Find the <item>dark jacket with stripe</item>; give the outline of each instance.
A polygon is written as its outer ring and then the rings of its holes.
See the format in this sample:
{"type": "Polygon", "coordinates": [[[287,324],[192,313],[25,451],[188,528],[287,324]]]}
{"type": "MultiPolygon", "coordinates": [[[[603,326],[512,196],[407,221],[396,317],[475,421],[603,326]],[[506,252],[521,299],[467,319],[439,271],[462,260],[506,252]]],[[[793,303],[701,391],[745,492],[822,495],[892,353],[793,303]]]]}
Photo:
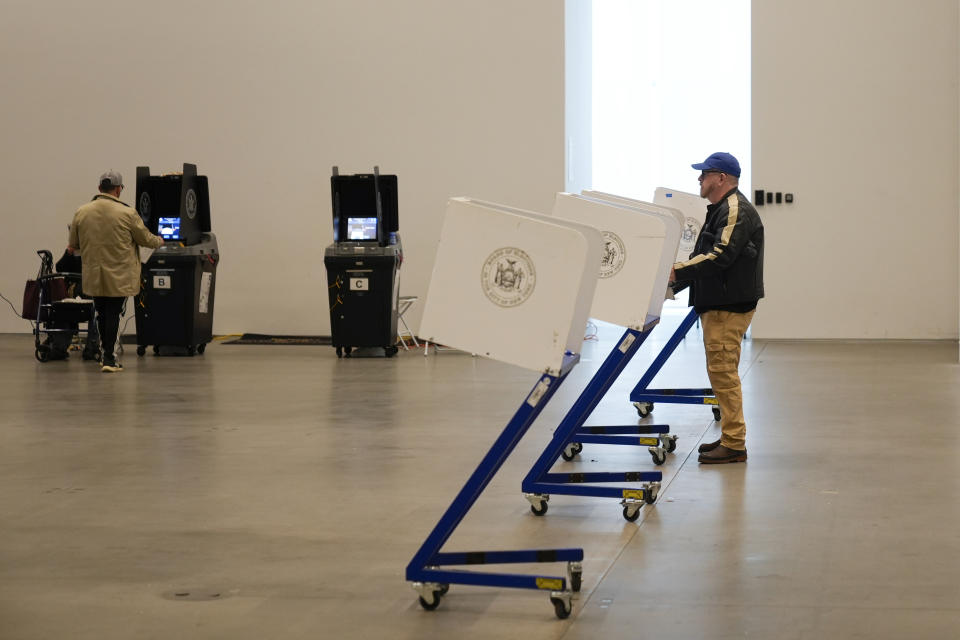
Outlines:
{"type": "Polygon", "coordinates": [[[764,228],[758,213],[746,197],[735,188],[717,203],[708,206],[706,219],[698,237],[695,247],[688,260],[674,265],[678,290],[688,283],[690,287],[689,303],[699,312],[715,309],[745,312],[755,307],[758,300],[764,296],[763,277],[764,228]]]}

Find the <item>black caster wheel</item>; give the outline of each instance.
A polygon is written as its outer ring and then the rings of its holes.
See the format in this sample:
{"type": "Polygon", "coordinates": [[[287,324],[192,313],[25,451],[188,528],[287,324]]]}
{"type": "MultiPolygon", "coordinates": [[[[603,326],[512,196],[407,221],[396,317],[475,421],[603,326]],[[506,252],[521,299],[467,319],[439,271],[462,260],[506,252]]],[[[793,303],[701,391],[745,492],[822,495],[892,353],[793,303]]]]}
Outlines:
{"type": "Polygon", "coordinates": [[[47,362],[49,359],[49,349],[44,346],[40,346],[35,349],[35,355],[36,359],[40,362],[47,362]]]}
{"type": "Polygon", "coordinates": [[[667,453],[671,453],[675,451],[677,446],[676,442],[676,438],[670,438],[665,440],[664,445],[667,453]]]}
{"type": "Polygon", "coordinates": [[[572,572],[570,578],[570,582],[572,591],[576,592],[580,592],[582,584],[582,572],[572,572]]]}
{"type": "Polygon", "coordinates": [[[435,610],[439,606],[441,599],[442,595],[441,591],[433,591],[433,602],[431,603],[428,602],[421,596],[418,598],[420,605],[424,610],[431,611],[435,610]]]}
{"type": "Polygon", "coordinates": [[[140,357],[144,356],[146,352],[146,346],[142,345],[138,345],[136,349],[137,356],[140,357]]]}
{"type": "Polygon", "coordinates": [[[650,452],[653,461],[655,465],[661,465],[665,463],[666,459],[666,452],[661,449],[655,448],[651,448],[650,452]]]}
{"type": "Polygon", "coordinates": [[[583,450],[583,444],[581,443],[573,443],[574,451],[576,454],[580,454],[583,450]]]}
{"type": "Polygon", "coordinates": [[[654,407],[654,404],[650,402],[637,402],[633,404],[637,410],[638,415],[641,419],[645,418],[650,415],[654,407]]]}
{"type": "Polygon", "coordinates": [[[160,346],[158,345],[154,345],[153,348],[153,354],[155,355],[159,355],[160,353],[160,346]]]}
{"type": "Polygon", "coordinates": [[[345,355],[348,359],[349,358],[351,357],[352,347],[345,347],[344,350],[345,355]]]}
{"type": "Polygon", "coordinates": [[[714,421],[719,422],[721,421],[721,413],[719,408],[717,407],[713,407],[712,409],[713,417],[714,421]]]}
{"type": "Polygon", "coordinates": [[[450,585],[446,583],[442,583],[441,588],[439,594],[442,596],[447,594],[449,590],[450,586],[450,585]]]}
{"type": "Polygon", "coordinates": [[[391,347],[385,347],[385,355],[389,358],[395,356],[398,352],[398,347],[394,346],[389,346],[391,347]]]}
{"type": "Polygon", "coordinates": [[[537,516],[541,516],[545,515],[548,509],[548,502],[544,501],[540,503],[539,509],[536,505],[531,504],[531,510],[533,514],[537,516]]]}
{"type": "Polygon", "coordinates": [[[566,461],[572,461],[577,454],[582,450],[582,446],[575,442],[572,446],[566,447],[561,451],[561,457],[566,461]],[[579,446],[579,450],[577,447],[579,446]]]}
{"type": "Polygon", "coordinates": [[[562,599],[555,597],[551,597],[551,603],[553,604],[556,616],[560,619],[565,619],[569,617],[572,610],[572,602],[570,605],[562,599]]]}
{"type": "Polygon", "coordinates": [[[202,355],[205,351],[206,343],[203,343],[196,346],[197,353],[202,355]]]}
{"type": "Polygon", "coordinates": [[[196,349],[194,345],[190,345],[186,348],[187,354],[187,355],[191,357],[196,353],[196,349]]]}
{"type": "Polygon", "coordinates": [[[649,491],[645,492],[644,500],[648,505],[652,505],[656,502],[657,498],[657,494],[653,492],[648,490],[649,491]]]}
{"type": "Polygon", "coordinates": [[[639,517],[640,513],[640,509],[638,508],[631,513],[630,507],[624,507],[623,512],[623,518],[629,522],[635,522],[639,517]]]}
{"type": "Polygon", "coordinates": [[[338,358],[342,358],[343,354],[343,351],[341,347],[336,347],[336,354],[338,358]]]}

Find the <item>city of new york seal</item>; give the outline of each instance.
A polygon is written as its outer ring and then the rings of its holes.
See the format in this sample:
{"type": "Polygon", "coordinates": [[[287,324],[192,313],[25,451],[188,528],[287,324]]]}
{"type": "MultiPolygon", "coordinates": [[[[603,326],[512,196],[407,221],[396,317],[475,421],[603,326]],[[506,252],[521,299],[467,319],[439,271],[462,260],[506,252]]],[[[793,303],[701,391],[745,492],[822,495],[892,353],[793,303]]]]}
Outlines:
{"type": "Polygon", "coordinates": [[[702,225],[694,218],[690,217],[686,217],[679,245],[680,249],[679,255],[687,256],[694,248],[702,225]]]}
{"type": "Polygon", "coordinates": [[[536,274],[533,262],[527,253],[515,247],[506,247],[495,250],[485,261],[481,269],[481,287],[487,298],[496,305],[507,308],[523,304],[531,295],[536,285],[536,274]]]}
{"type": "Polygon", "coordinates": [[[617,234],[607,231],[603,231],[602,234],[605,244],[600,267],[599,277],[602,279],[609,278],[617,274],[622,268],[625,262],[626,255],[625,246],[622,240],[617,234]]]}

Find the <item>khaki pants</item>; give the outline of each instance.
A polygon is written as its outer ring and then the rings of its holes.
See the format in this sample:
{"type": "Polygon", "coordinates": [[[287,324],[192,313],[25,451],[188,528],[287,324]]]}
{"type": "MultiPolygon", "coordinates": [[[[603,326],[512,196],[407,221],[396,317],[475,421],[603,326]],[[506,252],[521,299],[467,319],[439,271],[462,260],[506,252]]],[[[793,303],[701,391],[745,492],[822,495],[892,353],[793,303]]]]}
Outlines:
{"type": "Polygon", "coordinates": [[[705,311],[700,317],[706,354],[708,376],[714,393],[718,401],[721,413],[721,445],[736,450],[745,450],[746,427],[743,414],[741,384],[738,372],[742,340],[756,310],[745,313],[737,313],[725,311],[705,311]]]}

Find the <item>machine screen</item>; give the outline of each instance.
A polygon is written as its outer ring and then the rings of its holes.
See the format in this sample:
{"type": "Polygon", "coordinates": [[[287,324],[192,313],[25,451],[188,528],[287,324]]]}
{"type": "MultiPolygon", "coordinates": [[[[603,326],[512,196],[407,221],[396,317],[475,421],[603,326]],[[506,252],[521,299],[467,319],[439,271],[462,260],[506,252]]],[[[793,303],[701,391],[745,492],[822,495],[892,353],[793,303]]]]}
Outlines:
{"type": "Polygon", "coordinates": [[[348,225],[348,240],[377,240],[377,217],[367,218],[355,218],[351,217],[347,219],[348,225]]]}
{"type": "Polygon", "coordinates": [[[159,235],[165,240],[177,240],[181,239],[180,232],[180,225],[181,219],[178,217],[159,217],[158,227],[159,235]]]}

